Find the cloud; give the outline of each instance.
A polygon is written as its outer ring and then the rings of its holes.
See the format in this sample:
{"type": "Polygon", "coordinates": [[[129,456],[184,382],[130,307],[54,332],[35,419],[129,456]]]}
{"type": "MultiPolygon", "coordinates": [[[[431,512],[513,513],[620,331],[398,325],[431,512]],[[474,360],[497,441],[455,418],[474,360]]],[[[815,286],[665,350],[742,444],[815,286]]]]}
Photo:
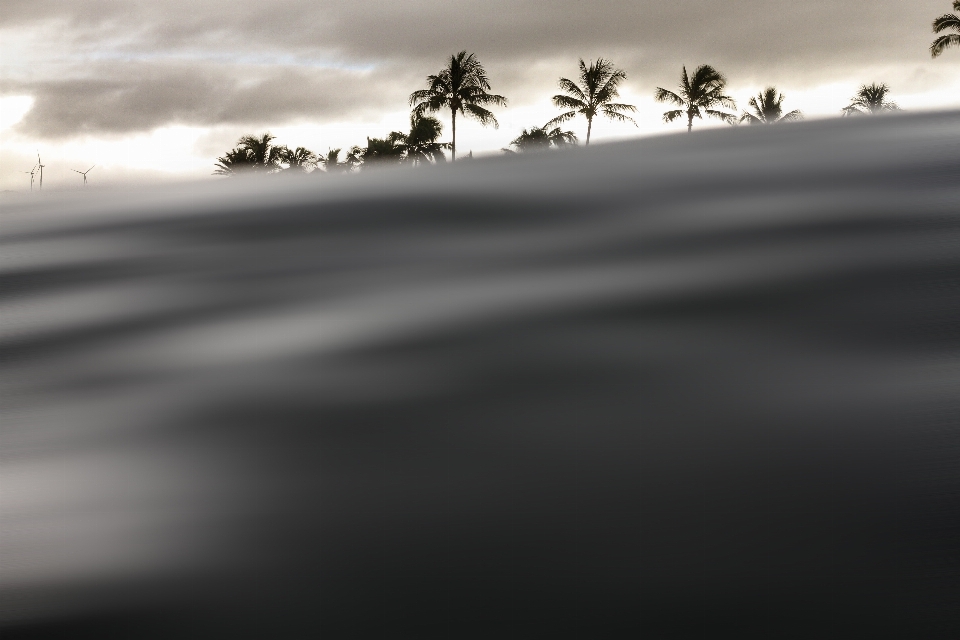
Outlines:
{"type": "Polygon", "coordinates": [[[88,134],[120,134],[174,124],[193,125],[284,123],[310,118],[348,119],[386,108],[389,102],[404,101],[413,78],[393,70],[361,73],[336,69],[313,69],[227,65],[196,65],[161,63],[114,63],[95,64],[91,74],[76,78],[25,83],[6,83],[5,92],[27,94],[34,96],[34,106],[16,126],[18,132],[46,138],[57,138],[88,134]]]}
{"type": "Polygon", "coordinates": [[[723,55],[735,60],[764,62],[854,59],[896,60],[913,51],[911,41],[927,42],[932,19],[948,8],[947,0],[879,0],[855,2],[811,0],[801,3],[784,3],[779,0],[673,0],[606,0],[601,4],[576,0],[487,0],[484,4],[462,0],[407,0],[398,3],[373,0],[210,0],[199,4],[191,0],[155,0],[151,2],[73,0],[69,3],[50,0],[6,0],[0,28],[26,28],[52,21],[62,23],[68,35],[83,35],[101,42],[104,38],[136,33],[139,48],[192,49],[207,47],[241,47],[249,49],[281,49],[293,52],[336,52],[350,58],[411,60],[436,57],[460,48],[477,50],[492,58],[552,56],[583,48],[644,49],[653,55],[723,55]]]}
{"type": "MultiPolygon", "coordinates": [[[[609,0],[599,3],[582,0],[490,0],[480,3],[457,0],[354,1],[306,0],[236,0],[131,2],[127,0],[6,0],[0,19],[0,41],[17,42],[2,53],[8,61],[0,93],[33,95],[34,107],[17,127],[21,132],[47,138],[146,131],[165,125],[276,124],[301,120],[329,121],[406,108],[406,97],[455,50],[474,50],[491,73],[495,90],[518,104],[552,92],[558,76],[575,74],[577,58],[610,57],[629,73],[631,85],[646,96],[655,85],[673,85],[682,64],[714,63],[735,82],[779,85],[785,89],[809,87],[877,69],[929,65],[930,21],[949,7],[946,0],[836,2],[831,0],[784,3],[778,0],[609,0]]],[[[914,74],[917,91],[931,90],[937,74],[914,74]]]]}

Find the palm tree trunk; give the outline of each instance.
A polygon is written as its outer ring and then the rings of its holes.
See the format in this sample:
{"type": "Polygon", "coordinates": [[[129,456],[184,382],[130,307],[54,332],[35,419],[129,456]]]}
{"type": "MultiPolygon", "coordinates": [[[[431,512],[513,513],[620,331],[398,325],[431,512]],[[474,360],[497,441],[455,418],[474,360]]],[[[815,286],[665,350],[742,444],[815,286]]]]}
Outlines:
{"type": "Polygon", "coordinates": [[[456,161],[456,109],[451,109],[452,115],[452,161],[456,161]]]}
{"type": "Polygon", "coordinates": [[[688,133],[692,131],[692,127],[693,115],[692,113],[688,112],[688,133]]]}
{"type": "Polygon", "coordinates": [[[586,138],[585,146],[589,145],[592,127],[592,118],[588,118],[588,130],[586,138]]]}

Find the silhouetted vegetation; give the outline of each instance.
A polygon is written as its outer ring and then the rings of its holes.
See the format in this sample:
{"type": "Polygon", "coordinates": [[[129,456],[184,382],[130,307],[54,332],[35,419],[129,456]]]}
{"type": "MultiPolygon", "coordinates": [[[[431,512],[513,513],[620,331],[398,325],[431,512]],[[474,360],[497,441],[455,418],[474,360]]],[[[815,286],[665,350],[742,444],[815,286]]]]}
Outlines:
{"type": "Polygon", "coordinates": [[[367,146],[359,151],[359,157],[364,165],[381,165],[398,164],[402,161],[404,153],[403,144],[405,137],[403,132],[390,132],[385,138],[367,138],[367,146]]]}
{"type": "Polygon", "coordinates": [[[802,111],[796,110],[784,114],[782,106],[785,97],[774,87],[767,87],[764,91],[749,100],[748,105],[753,108],[754,113],[744,112],[739,121],[751,124],[772,124],[780,122],[798,120],[803,118],[802,111]]]}
{"type": "Polygon", "coordinates": [[[729,122],[735,122],[736,115],[717,110],[717,106],[736,110],[736,104],[733,98],[724,94],[727,79],[710,65],[701,65],[695,71],[691,78],[684,65],[678,93],[658,87],[654,96],[657,101],[677,105],[679,109],[668,111],[663,114],[663,121],[670,123],[686,114],[688,132],[692,131],[692,125],[694,117],[702,119],[704,114],[729,122]]]}
{"type": "Polygon", "coordinates": [[[564,123],[579,114],[586,117],[588,124],[585,145],[589,145],[594,117],[599,114],[616,121],[637,123],[623,112],[636,112],[636,106],[612,102],[619,96],[619,86],[627,77],[623,70],[614,68],[610,61],[600,58],[588,66],[583,59],[579,59],[580,77],[580,85],[570,79],[561,77],[558,84],[563,93],[553,97],[553,103],[556,107],[569,110],[547,122],[544,128],[564,123]]]}
{"type": "Polygon", "coordinates": [[[322,168],[323,172],[331,174],[350,172],[355,166],[359,165],[360,161],[355,154],[351,151],[342,162],[340,159],[341,148],[329,149],[327,155],[319,157],[318,163],[318,167],[322,168]]]}
{"type": "Polygon", "coordinates": [[[443,149],[451,149],[453,144],[438,142],[442,132],[442,125],[439,120],[431,116],[426,116],[413,113],[410,119],[410,132],[405,137],[403,144],[405,161],[415,166],[424,163],[446,162],[443,149]]]}
{"type": "Polygon", "coordinates": [[[332,166],[337,171],[348,171],[356,167],[366,166],[370,167],[406,164],[416,166],[423,163],[446,162],[443,150],[452,147],[449,143],[438,142],[442,129],[442,124],[435,118],[414,113],[410,119],[410,132],[407,134],[397,131],[390,132],[385,138],[368,138],[366,147],[353,147],[343,163],[338,162],[339,149],[329,152],[328,157],[322,164],[332,166]]]}
{"type": "Polygon", "coordinates": [[[545,124],[543,127],[533,127],[523,130],[521,134],[510,143],[516,150],[505,148],[501,150],[507,153],[540,151],[552,148],[563,148],[577,145],[578,139],[573,131],[563,131],[558,127],[549,130],[545,124]]]}
{"type": "Polygon", "coordinates": [[[444,109],[450,109],[452,128],[451,159],[456,160],[456,117],[458,112],[466,117],[472,117],[483,125],[492,124],[498,128],[498,123],[492,112],[484,107],[491,105],[506,107],[506,99],[502,96],[487,92],[492,89],[486,72],[474,54],[463,51],[451,56],[447,65],[436,74],[427,77],[428,88],[416,91],[410,95],[409,103],[416,115],[422,115],[427,111],[434,112],[444,109]]]}
{"type": "Polygon", "coordinates": [[[900,111],[900,107],[895,103],[886,99],[890,91],[889,85],[873,83],[869,85],[862,85],[856,94],[851,99],[852,103],[843,109],[844,116],[861,115],[871,115],[886,112],[900,111]]]}
{"type": "Polygon", "coordinates": [[[305,173],[311,171],[317,166],[318,158],[316,154],[303,147],[297,147],[295,150],[283,149],[281,159],[281,163],[288,164],[287,169],[305,173]]]}
{"type": "Polygon", "coordinates": [[[284,145],[275,146],[271,143],[276,138],[267,132],[259,136],[247,135],[240,138],[236,147],[217,159],[214,174],[232,176],[246,172],[267,174],[290,170],[305,172],[312,170],[316,165],[318,160],[317,156],[303,147],[298,147],[292,151],[284,145]]]}
{"type": "MultiPolygon", "coordinates": [[[[274,137],[268,133],[258,136],[246,135],[239,140],[236,147],[217,159],[215,174],[230,176],[240,173],[317,172],[321,174],[347,173],[363,167],[434,164],[447,161],[443,150],[450,149],[452,159],[456,161],[456,124],[458,115],[475,119],[482,125],[500,126],[489,106],[507,107],[506,97],[493,93],[488,75],[475,54],[462,51],[452,56],[438,73],[426,77],[428,87],[411,93],[408,100],[411,111],[409,133],[394,131],[382,138],[368,137],[366,146],[355,146],[341,159],[342,148],[329,149],[325,156],[319,156],[304,147],[273,146],[274,137]],[[442,123],[428,114],[450,109],[451,125],[451,142],[441,142],[442,123]]],[[[562,76],[557,83],[563,93],[552,96],[553,105],[565,110],[542,126],[525,129],[501,151],[509,154],[575,146],[579,140],[574,131],[563,131],[559,125],[581,115],[587,119],[586,146],[590,143],[594,118],[600,115],[615,121],[637,124],[628,114],[637,112],[635,105],[615,102],[627,74],[602,57],[588,64],[580,58],[578,82],[562,76]]],[[[769,86],[748,101],[749,108],[738,117],[729,111],[737,108],[735,99],[726,93],[727,79],[711,65],[699,65],[690,76],[684,66],[677,91],[656,87],[655,100],[677,107],[663,113],[663,122],[670,123],[685,117],[688,132],[692,131],[694,118],[712,117],[728,123],[771,124],[804,119],[801,110],[784,111],[784,95],[774,86],[769,86]]],[[[890,87],[882,82],[861,86],[849,105],[841,109],[844,116],[900,111],[900,107],[889,99],[890,87]]],[[[933,22],[933,32],[957,31],[940,36],[930,47],[931,55],[937,58],[947,47],[960,46],[960,16],[945,14],[933,22]]],[[[960,0],[953,0],[953,8],[960,11],[960,0]]]]}
{"type": "MultiPolygon", "coordinates": [[[[940,36],[932,43],[930,48],[931,56],[935,58],[942,54],[945,49],[952,46],[956,46],[960,47],[960,15],[954,14],[945,14],[933,21],[933,29],[934,33],[940,33],[950,30],[956,31],[958,33],[950,33],[940,36]]],[[[953,5],[954,10],[960,12],[960,0],[954,0],[953,5]]]]}

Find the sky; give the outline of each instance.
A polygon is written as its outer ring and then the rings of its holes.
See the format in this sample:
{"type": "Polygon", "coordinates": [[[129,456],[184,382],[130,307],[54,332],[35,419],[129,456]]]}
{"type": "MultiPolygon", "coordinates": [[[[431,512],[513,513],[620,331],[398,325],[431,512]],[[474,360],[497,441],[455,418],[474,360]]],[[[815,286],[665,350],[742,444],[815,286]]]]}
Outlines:
{"type": "MultiPolygon", "coordinates": [[[[270,0],[3,0],[0,15],[0,190],[30,192],[30,171],[39,152],[44,163],[44,190],[81,189],[82,177],[72,171],[96,165],[89,175],[90,186],[211,179],[215,161],[244,134],[270,131],[280,143],[318,151],[365,144],[366,138],[408,129],[408,96],[460,49],[475,53],[489,73],[493,91],[508,98],[508,107],[494,109],[500,125],[497,129],[458,119],[458,153],[496,154],[525,128],[541,125],[558,113],[551,103],[560,76],[576,78],[578,59],[607,58],[628,74],[620,98],[637,106],[636,125],[595,120],[591,142],[682,132],[684,123],[663,124],[665,106],[652,100],[655,87],[675,88],[683,66],[713,65],[728,78],[728,91],[742,107],[768,84],[786,94],[785,108],[802,110],[808,118],[837,117],[861,83],[886,82],[899,105],[907,110],[960,109],[960,49],[949,49],[936,60],[929,55],[933,18],[951,11],[951,0],[738,0],[485,0],[270,0]]],[[[584,139],[587,123],[581,118],[564,125],[584,139]]],[[[450,114],[439,114],[448,136],[450,114]]],[[[728,125],[704,120],[696,128],[728,125]]]]}

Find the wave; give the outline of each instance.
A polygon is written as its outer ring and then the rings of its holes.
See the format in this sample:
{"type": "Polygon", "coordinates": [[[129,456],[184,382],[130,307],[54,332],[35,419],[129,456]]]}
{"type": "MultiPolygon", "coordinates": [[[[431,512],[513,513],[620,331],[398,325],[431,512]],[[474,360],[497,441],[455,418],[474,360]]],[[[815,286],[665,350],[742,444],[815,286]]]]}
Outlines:
{"type": "Polygon", "coordinates": [[[0,622],[4,637],[459,637],[544,635],[702,637],[706,634],[953,637],[960,625],[960,474],[960,113],[938,113],[712,130],[544,154],[463,161],[451,166],[293,179],[240,180],[18,202],[0,212],[2,475],[0,622]]]}

